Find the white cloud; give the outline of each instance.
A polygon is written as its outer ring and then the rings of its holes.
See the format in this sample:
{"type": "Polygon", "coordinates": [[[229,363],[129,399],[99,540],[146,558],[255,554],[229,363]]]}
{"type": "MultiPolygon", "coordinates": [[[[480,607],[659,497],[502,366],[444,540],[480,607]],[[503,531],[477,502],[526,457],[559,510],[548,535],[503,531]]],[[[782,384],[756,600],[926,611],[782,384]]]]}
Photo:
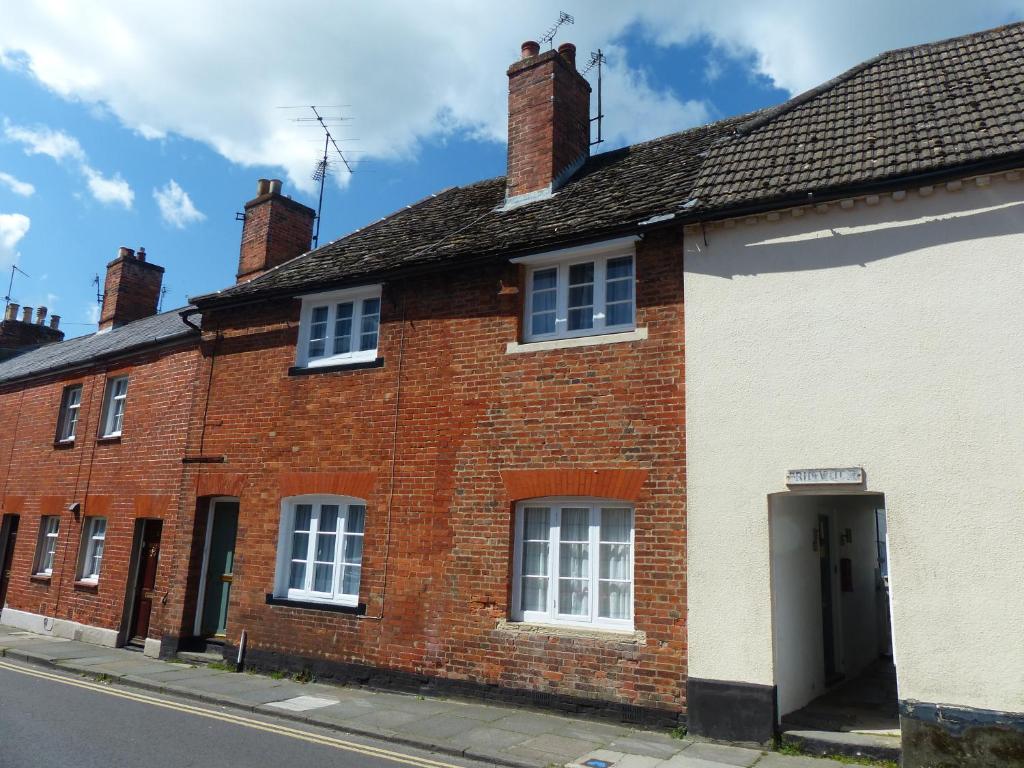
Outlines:
{"type": "Polygon", "coordinates": [[[81,165],[81,171],[85,176],[90,193],[97,201],[107,204],[119,204],[127,209],[131,209],[134,198],[134,192],[128,183],[117,173],[112,177],[108,178],[88,165],[81,165]]]}
{"type": "Polygon", "coordinates": [[[94,199],[105,204],[118,204],[130,209],[134,199],[134,192],[129,184],[116,172],[113,177],[108,177],[89,165],[86,154],[77,139],[64,132],[40,125],[31,127],[12,124],[9,119],[4,118],[4,134],[7,139],[21,144],[26,154],[33,155],[39,154],[48,156],[60,163],[69,159],[85,179],[87,187],[94,199]]]}
{"type": "Polygon", "coordinates": [[[164,222],[179,229],[185,228],[189,224],[205,220],[206,216],[195,207],[189,195],[179,186],[175,180],[171,179],[163,188],[153,190],[153,196],[157,203],[164,222]]]}
{"type": "Polygon", "coordinates": [[[6,186],[15,194],[25,197],[33,195],[35,191],[35,187],[30,183],[22,181],[11,174],[0,171],[0,185],[6,186]]]}
{"type": "MultiPolygon", "coordinates": [[[[57,94],[101,107],[146,138],[176,134],[205,142],[234,163],[281,166],[294,184],[312,191],[311,171],[318,153],[314,130],[287,120],[304,113],[275,107],[298,104],[350,104],[342,111],[355,119],[339,138],[359,137],[359,159],[400,158],[414,155],[421,141],[463,132],[488,140],[504,141],[506,125],[505,69],[516,57],[520,41],[538,36],[557,16],[559,6],[547,0],[519,0],[514,13],[499,13],[488,3],[412,3],[389,0],[340,6],[327,0],[298,0],[253,14],[242,0],[212,3],[190,0],[157,6],[125,0],[111,0],[101,6],[58,3],[19,3],[6,10],[0,30],[0,63],[30,73],[57,94]]],[[[577,42],[581,60],[599,46],[610,51],[625,39],[645,45],[678,46],[703,41],[719,56],[736,58],[791,94],[803,90],[882,50],[994,26],[1024,14],[1024,0],[992,0],[985,4],[943,0],[869,0],[844,4],[805,0],[692,0],[650,0],[640,3],[594,0],[577,12],[576,24],[561,31],[557,40],[577,42]]],[[[637,141],[703,121],[713,109],[702,100],[700,79],[684,95],[657,89],[621,54],[606,66],[607,134],[620,142],[637,141]]]]}
{"type": "Polygon", "coordinates": [[[18,213],[2,213],[0,217],[0,267],[7,267],[16,262],[18,257],[17,245],[29,230],[31,221],[28,216],[18,213]]]}

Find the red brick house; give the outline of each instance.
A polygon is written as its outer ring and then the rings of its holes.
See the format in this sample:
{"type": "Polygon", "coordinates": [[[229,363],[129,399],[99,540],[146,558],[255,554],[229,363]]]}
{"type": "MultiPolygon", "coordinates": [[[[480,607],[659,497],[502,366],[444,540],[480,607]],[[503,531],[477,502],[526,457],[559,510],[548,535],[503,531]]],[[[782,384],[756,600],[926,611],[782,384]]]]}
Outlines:
{"type": "MultiPolygon", "coordinates": [[[[12,328],[5,336],[20,343],[11,345],[9,359],[0,364],[0,545],[0,604],[3,623],[60,637],[80,638],[111,646],[134,642],[152,654],[159,652],[148,636],[161,625],[177,562],[174,547],[184,448],[198,357],[198,332],[183,323],[178,312],[156,314],[164,269],[146,261],[145,252],[123,248],[108,266],[99,333],[57,343],[64,334],[41,324],[47,310],[40,308],[35,326],[12,328]]],[[[6,326],[15,324],[11,310],[6,326]]]]}

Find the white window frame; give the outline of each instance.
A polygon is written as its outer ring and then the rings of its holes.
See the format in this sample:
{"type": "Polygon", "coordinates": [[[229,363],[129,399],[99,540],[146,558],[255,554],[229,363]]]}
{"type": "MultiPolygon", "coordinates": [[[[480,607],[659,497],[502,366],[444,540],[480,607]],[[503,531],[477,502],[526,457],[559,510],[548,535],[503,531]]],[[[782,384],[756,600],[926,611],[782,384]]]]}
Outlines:
{"type": "Polygon", "coordinates": [[[372,361],[377,358],[380,339],[380,317],[382,286],[378,284],[343,290],[309,295],[300,297],[302,302],[296,359],[296,367],[311,368],[372,361]],[[378,299],[377,330],[377,343],[372,350],[358,350],[358,345],[364,313],[365,301],[378,299]],[[337,305],[349,302],[353,304],[349,352],[334,354],[337,305]],[[325,355],[310,358],[309,351],[313,312],[318,307],[327,307],[325,355]]]}
{"type": "Polygon", "coordinates": [[[47,515],[40,518],[39,535],[33,573],[39,576],[51,576],[55,560],[55,555],[59,539],[61,517],[57,515],[47,515]]]}
{"type": "Polygon", "coordinates": [[[636,514],[634,504],[618,500],[587,497],[545,497],[518,502],[515,509],[512,604],[511,621],[556,625],[631,631],[634,627],[635,613],[635,564],[636,560],[635,541],[636,514]],[[600,508],[630,509],[631,519],[629,543],[630,549],[629,573],[630,591],[630,615],[628,619],[598,617],[599,599],[598,591],[600,572],[600,508]],[[567,507],[586,507],[590,509],[589,526],[589,567],[590,616],[575,616],[558,613],[559,539],[561,509],[567,507]],[[525,507],[550,507],[547,611],[522,611],[522,572],[525,507]]]}
{"type": "Polygon", "coordinates": [[[127,375],[110,377],[106,383],[104,398],[101,438],[118,437],[122,435],[128,393],[129,379],[127,375]],[[124,382],[124,391],[117,395],[117,390],[120,382],[124,382]],[[117,424],[118,408],[120,412],[120,424],[117,424]]]}
{"type": "Polygon", "coordinates": [[[73,384],[65,387],[62,394],[61,403],[58,419],[58,443],[70,443],[75,441],[79,418],[83,391],[83,384],[73,384]]]}
{"type": "Polygon", "coordinates": [[[349,536],[359,536],[365,541],[366,513],[367,504],[364,500],[352,497],[320,494],[307,494],[282,499],[278,544],[274,597],[307,602],[317,602],[334,605],[359,606],[359,593],[363,584],[362,573],[365,548],[361,550],[358,566],[360,570],[360,580],[356,595],[341,593],[345,566],[352,567],[357,564],[344,561],[344,537],[349,536]],[[339,505],[339,516],[334,551],[334,578],[331,593],[318,592],[313,589],[314,566],[320,509],[323,505],[339,505]],[[301,589],[289,587],[291,565],[294,553],[292,551],[295,513],[298,505],[309,504],[313,506],[305,556],[305,587],[301,589]],[[363,531],[356,533],[347,531],[350,506],[360,506],[364,508],[363,531]]]}
{"type": "Polygon", "coordinates": [[[525,298],[523,305],[523,339],[527,342],[576,338],[627,332],[636,330],[637,304],[637,263],[635,251],[636,237],[628,237],[584,246],[517,258],[511,262],[526,265],[525,298]],[[607,261],[627,257],[632,259],[632,310],[629,322],[612,325],[606,323],[607,287],[607,261]],[[593,292],[593,327],[573,330],[568,330],[569,300],[569,276],[572,265],[594,263],[593,292]],[[534,333],[532,328],[533,316],[533,280],[536,272],[556,268],[555,330],[547,333],[534,333]]]}
{"type": "Polygon", "coordinates": [[[87,583],[98,583],[102,566],[102,560],[104,551],[107,526],[107,517],[86,517],[83,527],[82,541],[80,558],[78,566],[78,580],[87,583]],[[97,550],[99,550],[97,562],[97,550]]]}

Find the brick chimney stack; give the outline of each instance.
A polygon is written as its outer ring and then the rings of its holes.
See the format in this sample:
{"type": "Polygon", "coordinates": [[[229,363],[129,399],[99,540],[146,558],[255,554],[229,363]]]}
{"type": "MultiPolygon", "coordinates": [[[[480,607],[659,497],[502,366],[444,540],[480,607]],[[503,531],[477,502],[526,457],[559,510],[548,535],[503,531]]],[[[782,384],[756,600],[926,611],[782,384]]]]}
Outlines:
{"type": "Polygon", "coordinates": [[[138,256],[133,249],[121,246],[116,258],[107,264],[107,268],[99,330],[103,331],[156,314],[159,301],[164,268],[145,261],[145,250],[140,247],[138,256]]]}
{"type": "Polygon", "coordinates": [[[260,179],[258,183],[257,196],[245,204],[245,212],[237,278],[238,283],[253,279],[268,270],[308,251],[311,246],[314,221],[316,214],[314,210],[281,194],[281,180],[260,179]]]}
{"type": "Polygon", "coordinates": [[[48,309],[44,307],[38,307],[33,321],[33,307],[21,307],[15,303],[9,303],[0,325],[0,360],[4,360],[16,355],[19,351],[63,340],[64,332],[59,330],[60,317],[56,315],[51,316],[49,325],[44,325],[48,309]],[[19,308],[23,316],[18,320],[19,308]]]}
{"type": "Polygon", "coordinates": [[[561,44],[558,49],[540,53],[538,42],[528,41],[522,44],[522,58],[508,68],[509,90],[508,160],[506,195],[507,204],[527,201],[544,196],[558,189],[589,158],[590,136],[590,85],[575,67],[575,46],[570,43],[561,44]]]}

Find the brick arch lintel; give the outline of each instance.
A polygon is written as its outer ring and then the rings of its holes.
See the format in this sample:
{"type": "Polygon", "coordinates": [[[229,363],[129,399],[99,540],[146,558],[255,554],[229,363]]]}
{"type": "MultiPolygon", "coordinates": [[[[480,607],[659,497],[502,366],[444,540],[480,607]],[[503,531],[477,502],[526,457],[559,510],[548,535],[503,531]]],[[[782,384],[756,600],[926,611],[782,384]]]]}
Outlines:
{"type": "Polygon", "coordinates": [[[640,500],[643,488],[648,476],[648,469],[548,469],[544,470],[505,470],[500,472],[508,501],[555,496],[578,496],[614,499],[634,502],[640,500]]]}
{"type": "Polygon", "coordinates": [[[343,471],[341,472],[280,472],[278,478],[279,491],[282,498],[308,494],[325,494],[345,496],[366,500],[372,492],[376,481],[376,473],[367,471],[343,471]]]}

